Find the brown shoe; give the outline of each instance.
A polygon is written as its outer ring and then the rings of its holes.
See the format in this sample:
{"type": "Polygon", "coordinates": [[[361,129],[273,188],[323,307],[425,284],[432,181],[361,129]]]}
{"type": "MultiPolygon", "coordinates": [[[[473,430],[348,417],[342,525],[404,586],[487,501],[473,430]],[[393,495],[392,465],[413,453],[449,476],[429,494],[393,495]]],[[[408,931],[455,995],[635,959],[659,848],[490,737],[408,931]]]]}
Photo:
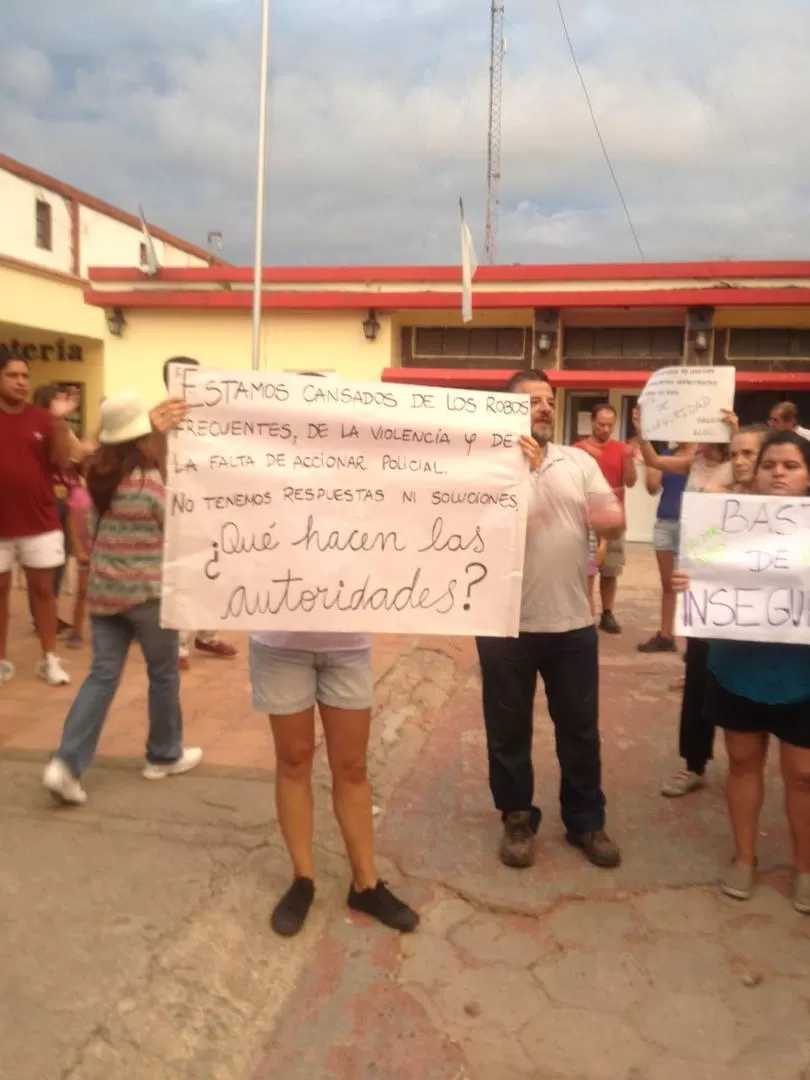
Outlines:
{"type": "Polygon", "coordinates": [[[621,854],[617,845],[609,839],[604,830],[580,834],[566,833],[566,840],[570,844],[581,849],[589,861],[594,865],[601,868],[614,868],[619,866],[621,862],[621,854]]]}
{"type": "Polygon", "coordinates": [[[504,831],[499,851],[499,857],[504,865],[514,868],[525,868],[530,866],[534,863],[535,834],[532,824],[532,815],[530,811],[522,811],[509,813],[504,820],[504,831]]]}
{"type": "Polygon", "coordinates": [[[180,657],[178,661],[178,667],[179,671],[184,672],[190,670],[190,665],[188,657],[180,657]]]}

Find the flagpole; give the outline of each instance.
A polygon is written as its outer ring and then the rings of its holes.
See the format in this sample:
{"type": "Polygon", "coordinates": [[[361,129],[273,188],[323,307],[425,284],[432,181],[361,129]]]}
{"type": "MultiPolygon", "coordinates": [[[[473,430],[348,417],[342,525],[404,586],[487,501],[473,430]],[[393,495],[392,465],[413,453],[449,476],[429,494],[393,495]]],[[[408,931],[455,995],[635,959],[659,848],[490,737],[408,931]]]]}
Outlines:
{"type": "Polygon", "coordinates": [[[269,65],[269,8],[270,0],[262,0],[261,60],[256,201],[252,325],[252,370],[260,370],[261,350],[262,281],[265,207],[265,190],[267,143],[267,120],[269,65]]]}

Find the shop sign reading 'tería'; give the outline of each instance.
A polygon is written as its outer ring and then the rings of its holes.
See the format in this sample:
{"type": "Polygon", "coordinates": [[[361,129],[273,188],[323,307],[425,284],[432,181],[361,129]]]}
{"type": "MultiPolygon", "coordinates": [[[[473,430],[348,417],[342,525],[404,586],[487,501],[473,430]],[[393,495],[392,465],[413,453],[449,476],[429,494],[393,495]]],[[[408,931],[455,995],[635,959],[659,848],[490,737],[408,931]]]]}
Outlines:
{"type": "Polygon", "coordinates": [[[23,357],[30,362],[36,361],[83,362],[83,349],[81,345],[68,343],[62,338],[58,338],[50,343],[36,343],[13,339],[6,341],[0,341],[0,354],[13,353],[23,357]]]}

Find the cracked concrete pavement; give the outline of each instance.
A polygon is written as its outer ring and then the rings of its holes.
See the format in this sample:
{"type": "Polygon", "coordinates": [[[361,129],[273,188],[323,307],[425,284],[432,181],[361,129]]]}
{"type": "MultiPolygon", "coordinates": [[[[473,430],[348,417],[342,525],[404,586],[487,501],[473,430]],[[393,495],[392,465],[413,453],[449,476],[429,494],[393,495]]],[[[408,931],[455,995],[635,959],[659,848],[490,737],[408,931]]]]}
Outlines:
{"type": "MultiPolygon", "coordinates": [[[[289,876],[272,809],[272,778],[266,769],[214,766],[164,784],[145,785],[129,758],[104,758],[87,779],[92,800],[80,811],[53,810],[38,788],[43,750],[19,745],[0,751],[0,1079],[12,1080],[493,1080],[810,1080],[810,922],[788,905],[788,845],[774,765],[762,825],[762,883],[750,904],[720,898],[714,883],[729,850],[719,761],[706,790],[673,803],[658,795],[661,780],[677,763],[674,738],[678,697],[667,688],[680,672],[678,657],[639,657],[634,646],[654,628],[656,595],[651,553],[636,548],[619,593],[624,636],[602,641],[603,736],[610,830],[622,844],[625,860],[618,872],[597,872],[563,843],[555,806],[557,772],[546,709],[538,702],[535,756],[538,790],[545,812],[537,866],[526,872],[509,871],[496,861],[498,822],[489,805],[475,657],[469,641],[401,641],[390,661],[380,665],[371,764],[383,874],[424,913],[419,933],[403,940],[346,911],[347,866],[328,804],[329,779],[321,750],[316,766],[319,889],[313,915],[299,940],[278,940],[267,929],[268,910],[289,876]]],[[[188,690],[201,710],[213,697],[207,674],[188,690]]],[[[248,763],[260,759],[258,735],[236,732],[248,763]]]]}

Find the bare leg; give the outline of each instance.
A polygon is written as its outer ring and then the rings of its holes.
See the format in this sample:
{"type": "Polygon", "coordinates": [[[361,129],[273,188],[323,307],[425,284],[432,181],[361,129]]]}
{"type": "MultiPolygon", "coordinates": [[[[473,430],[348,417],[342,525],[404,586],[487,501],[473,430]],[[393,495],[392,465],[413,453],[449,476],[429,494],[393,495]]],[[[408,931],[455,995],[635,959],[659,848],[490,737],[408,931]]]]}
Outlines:
{"type": "Polygon", "coordinates": [[[781,742],[781,768],[785,786],[785,805],[792,838],[794,868],[798,874],[810,874],[810,750],[781,742]]]}
{"type": "Polygon", "coordinates": [[[741,866],[753,867],[755,863],[759,817],[764,796],[764,771],[768,748],[769,737],[767,733],[743,733],[726,731],[725,738],[729,762],[727,785],[727,798],[735,844],[735,861],[741,866]]]}
{"type": "Polygon", "coordinates": [[[296,714],[270,717],[277,761],[276,772],[276,802],[279,825],[291,858],[295,877],[314,879],[313,854],[314,807],[311,777],[315,746],[314,707],[296,714]]]}
{"type": "Polygon", "coordinates": [[[657,551],[656,555],[658,564],[662,590],[661,603],[661,620],[660,631],[661,637],[669,640],[673,639],[676,597],[672,587],[672,576],[674,568],[674,553],[669,551],[657,551]]]}
{"type": "Polygon", "coordinates": [[[52,569],[27,569],[25,570],[34,618],[41,644],[43,655],[54,653],[56,648],[57,624],[57,604],[53,589],[54,574],[52,569]]]}
{"type": "Polygon", "coordinates": [[[7,645],[9,614],[9,606],[11,583],[11,572],[7,572],[0,574],[0,661],[6,660],[7,654],[7,645]]]}
{"type": "Polygon", "coordinates": [[[379,880],[374,863],[374,846],[371,790],[367,774],[367,754],[372,710],[345,710],[319,704],[326,738],[328,757],[333,779],[333,804],[336,817],[340,826],[352,868],[354,887],[359,891],[374,888],[379,880]]]}
{"type": "Polygon", "coordinates": [[[600,574],[600,591],[602,612],[613,612],[616,597],[618,581],[617,577],[606,577],[600,574]]]}

